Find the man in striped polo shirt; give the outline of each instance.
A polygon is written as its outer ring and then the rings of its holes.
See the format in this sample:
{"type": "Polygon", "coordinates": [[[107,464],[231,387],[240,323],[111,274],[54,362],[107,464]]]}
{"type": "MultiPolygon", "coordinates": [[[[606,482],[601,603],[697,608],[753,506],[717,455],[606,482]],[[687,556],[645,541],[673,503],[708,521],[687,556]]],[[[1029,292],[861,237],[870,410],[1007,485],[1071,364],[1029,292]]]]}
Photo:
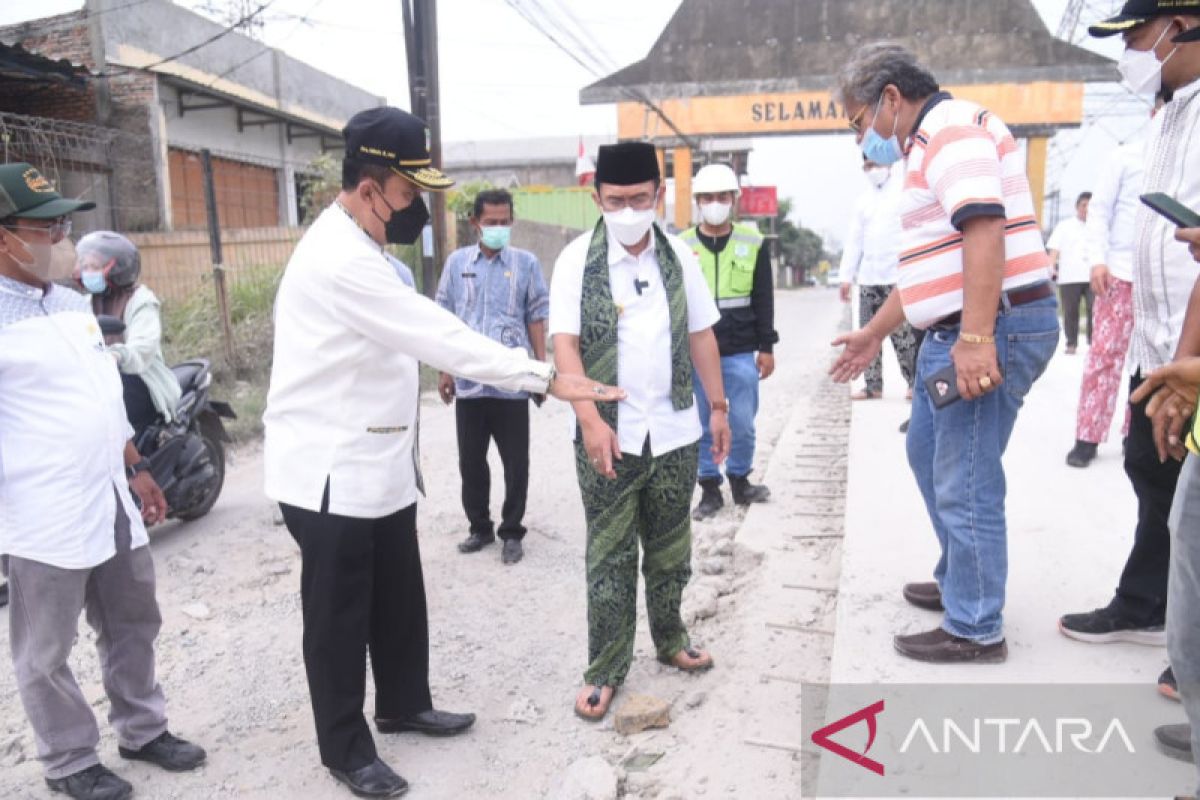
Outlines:
{"type": "Polygon", "coordinates": [[[909,51],[895,44],[877,43],[861,47],[844,69],[837,88],[866,158],[882,165],[904,160],[904,188],[900,204],[902,231],[897,289],[867,325],[833,341],[845,347],[830,373],[842,383],[859,375],[879,351],[883,339],[906,320],[927,331],[918,361],[907,455],[942,551],[931,582],[906,584],[903,595],[912,605],[944,612],[942,624],[930,631],[894,637],[895,649],[909,658],[936,663],[1003,661],[1007,654],[1002,625],[1007,567],[1004,472],[1001,460],[1023,400],[1057,348],[1059,327],[1049,267],[1019,146],[1004,123],[981,106],[951,97],[909,51]],[[930,391],[944,394],[954,382],[963,400],[938,408],[930,391]],[[952,366],[956,377],[943,381],[928,379],[952,366]]]}

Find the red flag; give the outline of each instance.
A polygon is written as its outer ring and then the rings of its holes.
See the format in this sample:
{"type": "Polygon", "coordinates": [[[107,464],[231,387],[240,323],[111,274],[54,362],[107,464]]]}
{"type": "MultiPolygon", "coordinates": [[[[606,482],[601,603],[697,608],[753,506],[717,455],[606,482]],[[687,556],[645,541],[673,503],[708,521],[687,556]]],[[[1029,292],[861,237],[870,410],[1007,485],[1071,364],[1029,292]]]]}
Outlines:
{"type": "Polygon", "coordinates": [[[578,185],[583,186],[589,185],[593,180],[595,172],[595,166],[593,160],[587,155],[582,135],[579,140],[577,159],[575,173],[578,181],[578,185]]]}

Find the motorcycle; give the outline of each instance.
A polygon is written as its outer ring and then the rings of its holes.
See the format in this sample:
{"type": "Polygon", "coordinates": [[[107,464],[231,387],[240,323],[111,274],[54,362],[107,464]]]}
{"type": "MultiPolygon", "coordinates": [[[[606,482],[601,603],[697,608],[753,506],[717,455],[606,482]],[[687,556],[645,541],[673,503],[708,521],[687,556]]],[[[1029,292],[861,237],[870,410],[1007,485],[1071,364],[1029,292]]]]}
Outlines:
{"type": "MultiPolygon", "coordinates": [[[[172,370],[180,384],[182,394],[176,409],[174,421],[169,423],[161,419],[134,436],[134,445],[143,458],[149,461],[151,475],[164,493],[168,506],[168,517],[187,521],[198,519],[210,511],[220,494],[225,476],[225,444],[232,442],[221,419],[236,419],[236,414],[228,403],[210,398],[209,390],[212,380],[210,361],[198,357],[172,366],[172,370]]],[[[125,323],[116,317],[100,315],[97,320],[104,336],[123,334],[125,323]]]]}

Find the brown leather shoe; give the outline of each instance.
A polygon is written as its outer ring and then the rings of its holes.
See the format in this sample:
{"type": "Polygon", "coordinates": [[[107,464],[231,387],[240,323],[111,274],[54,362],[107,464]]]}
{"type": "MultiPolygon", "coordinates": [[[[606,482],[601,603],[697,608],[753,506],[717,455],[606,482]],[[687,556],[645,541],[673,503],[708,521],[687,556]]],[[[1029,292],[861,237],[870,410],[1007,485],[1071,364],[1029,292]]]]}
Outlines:
{"type": "Polygon", "coordinates": [[[952,635],[939,627],[930,631],[909,635],[899,635],[894,638],[894,645],[897,652],[915,660],[932,663],[1000,663],[1007,659],[1007,648],[1004,640],[991,644],[982,644],[952,635]]]}
{"type": "Polygon", "coordinates": [[[902,591],[905,599],[911,604],[923,609],[940,612],[944,610],[941,598],[940,589],[936,582],[918,582],[905,584],[902,591]]]}

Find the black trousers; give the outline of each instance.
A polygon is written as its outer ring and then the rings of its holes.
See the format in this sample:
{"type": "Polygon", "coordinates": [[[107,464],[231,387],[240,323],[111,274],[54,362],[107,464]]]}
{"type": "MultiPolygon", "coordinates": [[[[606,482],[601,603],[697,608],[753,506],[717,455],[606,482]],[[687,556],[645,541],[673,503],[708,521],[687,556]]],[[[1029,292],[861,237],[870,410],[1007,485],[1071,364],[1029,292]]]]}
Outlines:
{"type": "Polygon", "coordinates": [[[498,534],[501,539],[522,539],[527,531],[522,523],[526,507],[529,469],[529,424],[528,401],[496,398],[476,398],[455,401],[459,465],[462,484],[462,503],[473,534],[491,538],[494,534],[489,507],[491,480],[487,457],[491,439],[495,440],[504,470],[505,496],[498,534]]]}
{"type": "MultiPolygon", "coordinates": [[[[1138,518],[1133,546],[1121,576],[1115,599],[1127,614],[1147,624],[1162,624],[1165,618],[1170,550],[1168,519],[1182,463],[1172,459],[1160,464],[1153,440],[1152,423],[1146,415],[1144,404],[1133,404],[1124,460],[1124,469],[1131,482],[1138,501],[1138,518]]],[[[1140,373],[1131,379],[1131,392],[1144,382],[1140,373]]]]}
{"type": "Polygon", "coordinates": [[[1076,347],[1078,342],[1080,311],[1081,300],[1086,303],[1087,317],[1087,337],[1090,344],[1092,336],[1093,302],[1093,293],[1089,283],[1068,283],[1060,285],[1064,332],[1067,346],[1076,347]]]}
{"type": "Polygon", "coordinates": [[[335,769],[352,771],[374,761],[377,750],[363,713],[368,650],[376,689],[375,717],[392,718],[432,709],[428,678],[428,625],[422,569],[415,526],[416,504],[380,519],[352,518],[280,505],[289,531],[300,547],[302,556],[301,592],[304,626],[303,653],[322,764],[335,769]]]}
{"type": "Polygon", "coordinates": [[[158,419],[159,413],[153,402],[148,388],[144,380],[140,376],[122,373],[123,395],[129,422],[135,430],[135,436],[139,434],[158,419]]]}

